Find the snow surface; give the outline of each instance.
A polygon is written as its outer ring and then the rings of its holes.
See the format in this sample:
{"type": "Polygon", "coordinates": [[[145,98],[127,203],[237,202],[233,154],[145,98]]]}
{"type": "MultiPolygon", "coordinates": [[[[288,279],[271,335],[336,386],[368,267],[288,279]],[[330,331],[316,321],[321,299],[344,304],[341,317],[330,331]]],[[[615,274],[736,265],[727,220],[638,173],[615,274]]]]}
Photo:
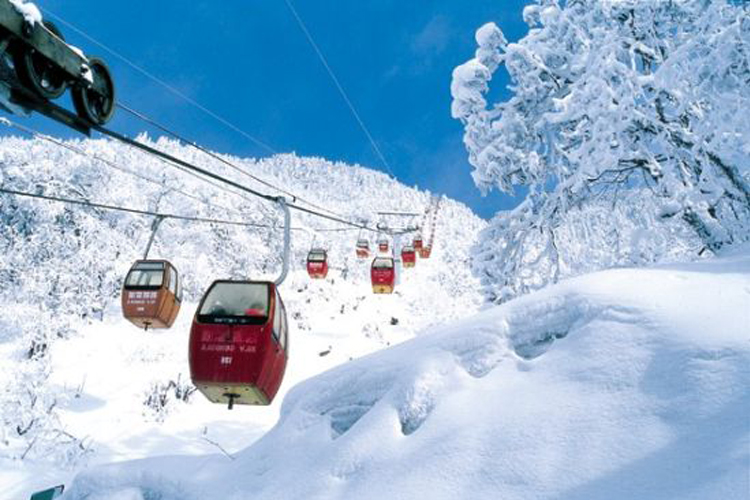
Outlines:
{"type": "MultiPolygon", "coordinates": [[[[65,498],[70,500],[102,498],[145,499],[345,498],[516,499],[747,499],[750,450],[750,248],[736,254],[698,263],[642,269],[617,269],[579,277],[514,300],[383,351],[344,364],[295,386],[286,394],[278,424],[249,447],[231,457],[218,453],[200,456],[175,455],[97,467],[78,475],[65,498]]],[[[260,435],[254,429],[237,426],[236,440],[260,435]]],[[[159,443],[146,439],[136,446],[156,447],[159,443]]]]}

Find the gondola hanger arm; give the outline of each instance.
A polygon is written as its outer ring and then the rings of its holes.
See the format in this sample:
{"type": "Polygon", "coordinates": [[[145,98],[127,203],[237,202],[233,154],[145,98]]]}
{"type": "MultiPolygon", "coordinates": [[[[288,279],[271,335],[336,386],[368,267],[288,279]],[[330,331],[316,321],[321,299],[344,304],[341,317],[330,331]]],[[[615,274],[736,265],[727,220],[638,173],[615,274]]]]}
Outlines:
{"type": "Polygon", "coordinates": [[[151,248],[157,232],[161,224],[166,217],[163,215],[157,215],[154,219],[152,223],[151,230],[152,231],[146,248],[145,250],[143,259],[147,260],[151,248]]]}

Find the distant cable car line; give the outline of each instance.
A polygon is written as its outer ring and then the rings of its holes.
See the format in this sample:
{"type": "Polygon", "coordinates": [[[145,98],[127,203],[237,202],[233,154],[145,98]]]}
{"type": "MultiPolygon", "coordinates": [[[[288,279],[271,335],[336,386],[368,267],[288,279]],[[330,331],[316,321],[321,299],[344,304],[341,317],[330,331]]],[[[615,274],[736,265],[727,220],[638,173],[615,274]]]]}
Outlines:
{"type": "MultiPolygon", "coordinates": [[[[268,201],[277,202],[279,198],[264,194],[231,180],[163,152],[99,125],[92,124],[92,128],[105,135],[164,160],[169,164],[178,168],[184,168],[244,191],[268,201]]],[[[368,226],[325,214],[291,203],[286,204],[291,208],[315,216],[350,226],[354,228],[377,233],[385,232],[368,226]]],[[[3,117],[2,122],[6,124],[31,133],[35,133],[32,129],[19,125],[3,117]]],[[[236,224],[260,227],[271,227],[263,224],[237,222],[236,224]]],[[[386,231],[390,234],[410,232],[408,228],[397,231],[392,230],[386,231]]],[[[72,200],[73,203],[93,205],[85,202],[72,200]]],[[[144,212],[133,209],[128,210],[134,213],[144,212]]],[[[64,143],[58,142],[61,147],[68,147],[64,143]]],[[[142,213],[146,215],[159,215],[154,213],[142,213]]],[[[40,197],[40,196],[27,193],[28,196],[40,197]]],[[[184,216],[174,216],[171,218],[184,218],[184,216]]],[[[201,177],[202,181],[206,179],[201,177]]]]}
{"type": "MultiPolygon", "coordinates": [[[[159,157],[191,170],[205,176],[263,199],[274,203],[278,202],[279,198],[263,193],[232,180],[197,166],[193,164],[130,138],[124,135],[99,125],[92,124],[91,128],[107,136],[126,144],[155,156],[159,157]]],[[[369,231],[374,232],[378,232],[378,230],[365,225],[322,213],[293,203],[287,203],[289,208],[321,218],[369,231]]]]}
{"type": "MultiPolygon", "coordinates": [[[[192,222],[207,223],[272,229],[280,227],[268,224],[238,221],[232,221],[221,219],[164,213],[118,206],[54,196],[45,195],[4,188],[0,188],[0,193],[12,194],[17,196],[33,198],[56,202],[71,204],[113,211],[117,211],[139,215],[157,217],[161,217],[168,219],[182,220],[192,222]]],[[[330,231],[350,231],[357,230],[357,228],[343,228],[339,229],[317,228],[311,230],[323,232],[330,231]]],[[[300,227],[291,227],[290,230],[295,231],[307,230],[300,227]]]]}
{"type": "MultiPolygon", "coordinates": [[[[251,227],[273,228],[273,225],[239,221],[232,221],[221,219],[174,214],[157,212],[132,208],[73,199],[69,198],[32,193],[5,188],[0,188],[0,193],[4,193],[19,196],[77,205],[106,210],[125,212],[140,215],[195,222],[251,227]]],[[[294,230],[299,228],[290,228],[294,230]]]]}

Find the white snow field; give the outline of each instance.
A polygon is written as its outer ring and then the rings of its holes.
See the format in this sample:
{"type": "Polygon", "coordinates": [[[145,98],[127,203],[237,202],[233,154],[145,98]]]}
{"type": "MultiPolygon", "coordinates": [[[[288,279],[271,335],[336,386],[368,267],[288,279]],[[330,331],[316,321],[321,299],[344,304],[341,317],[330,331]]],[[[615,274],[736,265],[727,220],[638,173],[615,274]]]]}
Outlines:
{"type": "MultiPolygon", "coordinates": [[[[682,499],[748,499],[750,448],[750,250],[696,263],[643,269],[609,270],[571,279],[384,350],[344,364],[296,385],[285,396],[278,423],[261,437],[260,428],[237,421],[221,430],[222,438],[233,434],[237,441],[259,440],[230,458],[220,452],[198,456],[179,453],[93,468],[78,475],[64,497],[68,500],[352,498],[361,499],[682,499]]],[[[127,444],[164,451],[154,434],[127,444]]],[[[206,425],[218,428],[217,417],[206,413],[206,425]]],[[[181,433],[179,421],[164,432],[181,433]]]]}

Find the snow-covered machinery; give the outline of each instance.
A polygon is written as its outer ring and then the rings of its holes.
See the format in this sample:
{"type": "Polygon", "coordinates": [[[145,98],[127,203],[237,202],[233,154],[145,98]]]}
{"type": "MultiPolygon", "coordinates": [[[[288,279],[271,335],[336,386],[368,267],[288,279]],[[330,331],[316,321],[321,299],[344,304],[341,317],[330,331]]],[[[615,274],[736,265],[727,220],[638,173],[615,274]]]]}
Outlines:
{"type": "Polygon", "coordinates": [[[327,277],[328,271],[328,263],[326,250],[319,248],[314,248],[309,251],[307,258],[307,270],[310,277],[314,279],[323,279],[327,277]]]}
{"type": "Polygon", "coordinates": [[[103,125],[111,119],[115,108],[115,92],[114,81],[106,64],[98,58],[85,56],[81,51],[65,43],[63,36],[53,23],[42,20],[41,15],[34,5],[18,0],[0,0],[0,107],[14,114],[27,114],[32,111],[36,111],[84,133],[88,133],[91,125],[103,125]],[[76,114],[51,102],[62,96],[69,88],[76,114]]]}

